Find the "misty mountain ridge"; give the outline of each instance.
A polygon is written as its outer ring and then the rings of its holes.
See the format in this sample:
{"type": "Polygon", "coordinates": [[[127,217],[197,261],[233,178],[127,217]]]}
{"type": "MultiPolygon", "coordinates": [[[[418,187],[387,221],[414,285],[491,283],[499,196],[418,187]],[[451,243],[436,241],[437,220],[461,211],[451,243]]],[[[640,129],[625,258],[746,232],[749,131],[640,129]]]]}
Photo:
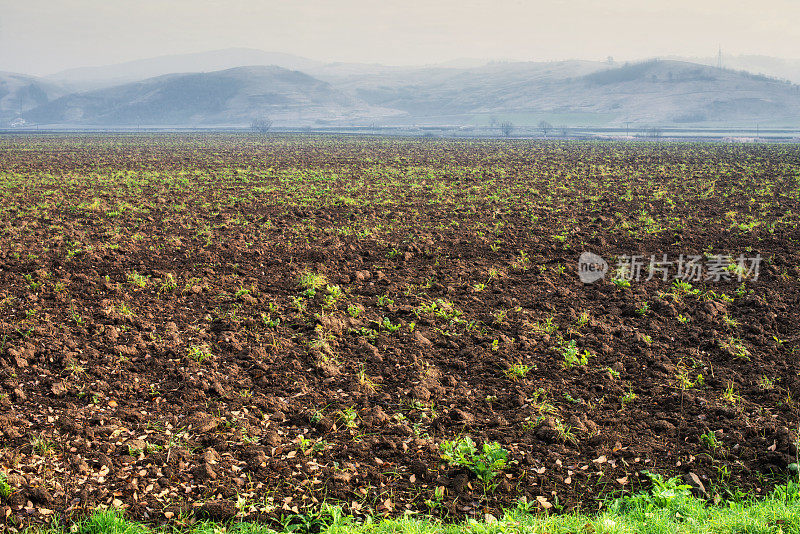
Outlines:
{"type": "Polygon", "coordinates": [[[16,73],[0,72],[0,125],[18,119],[24,113],[68,93],[67,89],[59,85],[31,76],[16,73]]]}
{"type": "Polygon", "coordinates": [[[45,77],[49,80],[73,87],[75,91],[98,89],[169,74],[211,72],[252,65],[273,65],[288,69],[305,71],[323,65],[322,62],[286,53],[265,51],[247,48],[232,48],[187,54],[176,54],[143,59],[110,65],[68,69],[45,77]]]}
{"type": "Polygon", "coordinates": [[[37,123],[111,126],[120,125],[175,126],[203,126],[214,125],[235,126],[248,125],[255,117],[268,116],[277,122],[285,123],[303,121],[304,115],[316,121],[341,121],[388,115],[391,111],[377,109],[337,90],[327,83],[303,73],[274,66],[251,66],[206,73],[172,74],[98,90],[68,95],[34,109],[24,116],[26,120],[37,123]]]}
{"type": "MultiPolygon", "coordinates": [[[[454,63],[412,67],[349,63],[323,63],[285,54],[279,55],[246,49],[159,58],[100,68],[105,75],[127,75],[167,68],[233,63],[250,54],[304,65],[303,70],[278,66],[242,66],[208,72],[172,73],[88,91],[67,93],[70,82],[80,78],[74,71],[59,84],[27,76],[3,97],[1,76],[0,86],[0,126],[20,117],[31,124],[74,126],[247,126],[255,116],[269,116],[277,126],[338,125],[487,125],[490,121],[509,120],[519,125],[534,125],[541,119],[570,126],[599,125],[675,125],[726,126],[747,125],[800,126],[800,86],[766,76],[677,60],[654,60],[622,64],[579,60],[548,62],[487,62],[460,60],[454,63]],[[28,102],[12,111],[13,102],[28,102]],[[34,98],[23,91],[34,91],[34,98]]],[[[84,84],[90,71],[80,70],[84,84]]]]}
{"type": "Polygon", "coordinates": [[[772,123],[786,125],[800,123],[800,87],[767,77],[676,61],[651,60],[622,66],[610,66],[592,62],[570,61],[550,63],[492,64],[476,69],[428,73],[426,83],[419,74],[410,77],[411,83],[378,83],[365,77],[340,83],[371,105],[399,109],[419,119],[431,114],[450,117],[472,115],[507,117],[518,115],[557,117],[568,123],[590,116],[601,118],[609,125],[634,124],[772,123]]]}
{"type": "MultiPolygon", "coordinates": [[[[796,84],[800,84],[800,59],[788,59],[759,55],[723,55],[721,63],[723,68],[748,72],[789,81],[796,84]]],[[[670,59],[695,63],[710,66],[717,66],[720,58],[716,56],[696,57],[687,57],[669,56],[664,59],[670,59]]]]}

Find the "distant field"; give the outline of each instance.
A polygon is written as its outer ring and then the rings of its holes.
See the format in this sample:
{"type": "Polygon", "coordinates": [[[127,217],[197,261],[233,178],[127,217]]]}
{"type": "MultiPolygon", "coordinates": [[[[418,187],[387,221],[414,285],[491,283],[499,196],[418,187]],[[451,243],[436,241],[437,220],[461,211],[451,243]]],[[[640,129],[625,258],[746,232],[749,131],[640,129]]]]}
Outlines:
{"type": "Polygon", "coordinates": [[[796,470],[800,388],[798,351],[800,290],[800,146],[371,138],[290,135],[11,135],[0,139],[0,476],[9,486],[0,496],[0,517],[17,526],[85,515],[102,505],[124,508],[131,519],[173,523],[195,518],[270,520],[331,503],[356,516],[426,514],[452,521],[495,514],[526,499],[529,511],[595,511],[602,499],[651,487],[644,471],[688,478],[703,499],[766,495],[796,470]],[[579,280],[578,259],[585,250],[599,255],[610,264],[606,279],[587,285],[579,280]],[[665,255],[670,261],[697,256],[703,278],[676,280],[677,262],[666,273],[650,268],[665,255]],[[615,269],[630,255],[642,256],[641,277],[615,269]]]}

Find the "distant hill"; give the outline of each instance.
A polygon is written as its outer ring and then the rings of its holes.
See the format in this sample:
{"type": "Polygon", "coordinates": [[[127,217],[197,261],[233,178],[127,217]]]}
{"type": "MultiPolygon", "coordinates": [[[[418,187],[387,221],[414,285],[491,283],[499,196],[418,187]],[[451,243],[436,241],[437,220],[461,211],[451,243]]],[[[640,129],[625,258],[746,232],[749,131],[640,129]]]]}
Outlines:
{"type": "Polygon", "coordinates": [[[13,121],[19,119],[26,112],[44,104],[67,93],[63,87],[32,76],[14,73],[0,72],[0,126],[6,126],[13,121]]]}
{"type": "Polygon", "coordinates": [[[278,67],[243,67],[208,73],[172,74],[98,90],[68,95],[38,107],[25,114],[26,120],[42,124],[113,126],[204,126],[215,125],[238,126],[249,124],[253,118],[268,115],[277,123],[305,124],[347,121],[384,116],[392,112],[370,106],[334,88],[329,84],[303,73],[278,67]]]}
{"type": "Polygon", "coordinates": [[[306,71],[323,64],[313,60],[294,55],[246,48],[232,48],[196,53],[161,56],[111,65],[70,69],[47,76],[49,80],[70,85],[75,91],[103,88],[130,82],[168,74],[185,73],[210,72],[251,65],[272,65],[294,70],[306,71]]]}
{"type": "Polygon", "coordinates": [[[564,92],[543,100],[543,104],[569,101],[595,112],[616,114],[616,123],[627,121],[637,123],[647,122],[659,124],[749,124],[800,125],[800,86],[765,76],[677,61],[654,60],[596,72],[586,76],[564,87],[564,92]]]}
{"type": "Polygon", "coordinates": [[[461,118],[477,116],[520,117],[524,121],[528,117],[560,117],[567,123],[596,115],[608,124],[753,124],[800,125],[800,87],[767,77],[684,62],[653,60],[645,62],[612,66],[598,62],[571,61],[547,63],[499,63],[471,69],[451,69],[435,68],[388,72],[342,74],[326,73],[321,76],[373,105],[401,110],[407,113],[406,121],[450,120],[456,122],[461,118]]]}
{"type": "Polygon", "coordinates": [[[507,114],[525,110],[539,109],[538,103],[543,93],[549,86],[562,84],[569,80],[606,68],[603,63],[584,61],[565,61],[561,62],[493,62],[477,68],[450,68],[438,66],[419,68],[377,66],[370,69],[364,66],[330,65],[317,70],[316,75],[330,82],[337,87],[375,105],[402,110],[415,119],[425,121],[427,117],[436,120],[443,115],[454,121],[458,115],[478,113],[499,112],[507,114]],[[527,101],[510,105],[510,101],[518,101],[521,95],[526,95],[527,101]]]}
{"type": "Polygon", "coordinates": [[[339,63],[310,65],[305,73],[276,66],[241,67],[204,73],[170,74],[53,99],[59,87],[16,80],[16,95],[28,95],[23,119],[40,124],[116,126],[133,125],[168,126],[247,125],[254,116],[269,115],[277,126],[335,125],[474,125],[509,120],[520,126],[534,126],[544,118],[557,126],[612,125],[652,126],[681,125],[704,126],[800,126],[800,85],[751,73],[674,60],[652,60],[622,65],[587,61],[535,62],[493,62],[475,67],[430,66],[410,67],[339,63]]]}
{"type": "MultiPolygon", "coordinates": [[[[760,74],[785,80],[800,84],[800,59],[789,59],[758,55],[723,55],[722,64],[724,68],[734,70],[741,70],[756,74],[760,74]]],[[[716,66],[718,62],[718,57],[705,56],[707,57],[673,57],[665,58],[712,66],[716,66]]]]}

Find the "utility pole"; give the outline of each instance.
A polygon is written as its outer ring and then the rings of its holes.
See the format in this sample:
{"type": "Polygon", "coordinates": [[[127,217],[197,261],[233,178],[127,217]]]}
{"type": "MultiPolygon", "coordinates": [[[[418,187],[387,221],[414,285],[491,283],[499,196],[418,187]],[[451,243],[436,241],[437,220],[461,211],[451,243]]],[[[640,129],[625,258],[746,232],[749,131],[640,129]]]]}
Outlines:
{"type": "Polygon", "coordinates": [[[722,52],[721,45],[719,45],[717,61],[717,68],[721,70],[723,67],[722,52]]]}

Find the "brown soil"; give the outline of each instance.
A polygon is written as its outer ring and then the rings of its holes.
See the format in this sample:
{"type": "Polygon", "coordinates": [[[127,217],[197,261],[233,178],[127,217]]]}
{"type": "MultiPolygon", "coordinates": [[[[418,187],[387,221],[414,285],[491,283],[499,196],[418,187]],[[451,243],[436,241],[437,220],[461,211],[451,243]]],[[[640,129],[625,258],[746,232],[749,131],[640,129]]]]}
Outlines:
{"type": "Polygon", "coordinates": [[[0,247],[0,436],[0,461],[14,492],[0,502],[0,520],[14,526],[85,514],[99,505],[123,506],[134,519],[180,522],[199,517],[279,518],[327,499],[356,514],[432,513],[453,519],[511,507],[520,497],[554,509],[597,509],[599,497],[640,488],[645,470],[673,475],[696,473],[710,496],[737,488],[762,494],[786,477],[788,463],[795,461],[800,391],[798,333],[797,175],[799,148],[317,139],[300,138],[43,136],[0,140],[0,174],[3,178],[0,247]],[[577,257],[585,249],[609,258],[621,254],[759,253],[765,258],[758,280],[698,283],[700,293],[679,295],[668,281],[652,280],[621,288],[607,280],[584,286],[577,278],[577,257]],[[439,444],[466,434],[481,444],[498,441],[512,460],[487,491],[470,471],[441,463],[439,444]],[[296,307],[301,274],[320,273],[345,293],[337,303],[326,302],[324,286],[296,307]],[[565,368],[562,345],[570,342],[589,353],[587,364],[565,368]],[[643,209],[664,226],[652,229],[639,217],[643,209]],[[530,367],[524,377],[507,373],[514,363],[530,367]],[[745,215],[761,222],[750,229],[737,226],[745,215]],[[700,435],[711,432],[720,445],[713,447],[700,435]],[[378,326],[386,318],[399,331],[378,326]]]}

